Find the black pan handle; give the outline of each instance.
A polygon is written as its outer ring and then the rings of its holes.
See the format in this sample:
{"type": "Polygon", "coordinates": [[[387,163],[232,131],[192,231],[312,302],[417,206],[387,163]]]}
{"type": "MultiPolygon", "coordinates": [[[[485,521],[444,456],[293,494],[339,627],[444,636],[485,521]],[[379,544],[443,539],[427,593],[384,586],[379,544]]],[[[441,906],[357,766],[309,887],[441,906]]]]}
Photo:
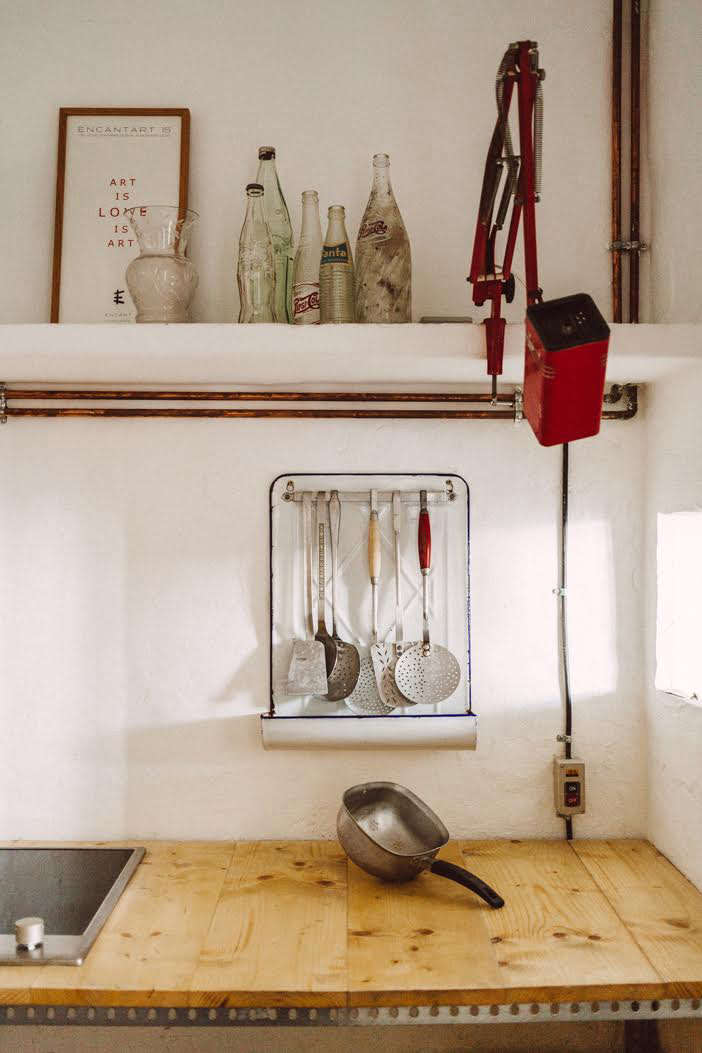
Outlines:
{"type": "Polygon", "coordinates": [[[430,872],[454,881],[476,893],[481,898],[493,909],[498,909],[504,906],[504,899],[488,885],[474,874],[459,866],[443,860],[436,860],[430,867],[430,872]]]}

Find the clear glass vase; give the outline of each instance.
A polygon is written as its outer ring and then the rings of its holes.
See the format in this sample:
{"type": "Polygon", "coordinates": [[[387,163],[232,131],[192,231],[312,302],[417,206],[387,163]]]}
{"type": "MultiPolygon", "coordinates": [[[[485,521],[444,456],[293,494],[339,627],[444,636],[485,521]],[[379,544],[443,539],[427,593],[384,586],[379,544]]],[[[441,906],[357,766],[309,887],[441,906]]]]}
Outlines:
{"type": "Polygon", "coordinates": [[[173,206],[145,205],[128,209],[129,220],[138,240],[140,255],[129,264],[126,271],[126,279],[130,294],[137,310],[136,323],[178,323],[190,321],[189,308],[198,284],[198,274],[192,262],[185,257],[188,239],[193,226],[199,217],[194,211],[173,206]]]}

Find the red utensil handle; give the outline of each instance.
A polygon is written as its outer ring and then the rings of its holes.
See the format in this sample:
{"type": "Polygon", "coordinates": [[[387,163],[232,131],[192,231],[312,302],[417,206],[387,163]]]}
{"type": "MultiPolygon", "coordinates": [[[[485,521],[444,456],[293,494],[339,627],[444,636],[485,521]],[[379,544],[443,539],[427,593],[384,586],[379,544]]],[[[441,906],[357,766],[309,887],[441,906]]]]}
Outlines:
{"type": "Polygon", "coordinates": [[[426,491],[420,491],[420,510],[418,524],[418,551],[420,568],[423,572],[429,570],[431,565],[431,532],[430,519],[427,504],[427,495],[426,491]]]}

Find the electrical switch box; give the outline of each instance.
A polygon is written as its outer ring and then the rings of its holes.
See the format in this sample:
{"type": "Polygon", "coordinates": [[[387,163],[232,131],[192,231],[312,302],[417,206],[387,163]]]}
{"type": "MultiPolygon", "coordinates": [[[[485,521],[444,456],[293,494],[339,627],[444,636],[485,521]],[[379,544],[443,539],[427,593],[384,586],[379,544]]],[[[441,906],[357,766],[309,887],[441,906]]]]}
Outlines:
{"type": "Polygon", "coordinates": [[[567,817],[585,812],[585,767],[584,762],[576,759],[557,757],[554,760],[554,792],[556,813],[563,817],[567,817]]]}

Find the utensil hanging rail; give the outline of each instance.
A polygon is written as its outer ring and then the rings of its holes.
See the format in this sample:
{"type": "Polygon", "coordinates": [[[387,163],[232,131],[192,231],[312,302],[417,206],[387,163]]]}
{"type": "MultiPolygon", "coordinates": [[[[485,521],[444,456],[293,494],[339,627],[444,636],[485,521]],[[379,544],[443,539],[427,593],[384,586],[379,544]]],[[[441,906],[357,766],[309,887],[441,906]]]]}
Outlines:
{"type": "MultiPolygon", "coordinates": [[[[392,505],[394,493],[398,493],[401,505],[420,505],[420,490],[389,491],[379,490],[375,492],[378,505],[392,505]]],[[[361,504],[369,504],[370,492],[366,489],[356,491],[346,490],[335,491],[342,503],[361,504]]],[[[321,493],[327,501],[331,495],[331,491],[327,490],[300,491],[289,485],[288,489],[283,496],[284,501],[304,502],[305,496],[312,496],[316,497],[321,493]]],[[[439,490],[427,490],[427,499],[430,504],[444,504],[455,499],[453,488],[450,484],[439,490]]]]}
{"type": "MultiPolygon", "coordinates": [[[[14,388],[0,385],[2,420],[12,417],[132,418],[273,419],[362,419],[521,420],[521,391],[517,391],[494,399],[490,393],[448,392],[257,391],[157,390],[125,389],[68,389],[14,388]],[[54,405],[16,406],[17,402],[174,402],[321,403],[355,403],[354,407],[340,408],[309,406],[302,408],[287,406],[274,408],[269,405],[240,408],[173,406],[90,406],[54,405]],[[433,403],[437,408],[359,408],[367,403],[388,405],[433,403]],[[490,408],[467,408],[487,404],[490,408]],[[446,408],[448,403],[461,408],[446,408]]],[[[603,420],[629,419],[636,414],[637,390],[635,385],[624,385],[621,391],[626,408],[619,410],[606,409],[602,415],[603,420]]]]}

